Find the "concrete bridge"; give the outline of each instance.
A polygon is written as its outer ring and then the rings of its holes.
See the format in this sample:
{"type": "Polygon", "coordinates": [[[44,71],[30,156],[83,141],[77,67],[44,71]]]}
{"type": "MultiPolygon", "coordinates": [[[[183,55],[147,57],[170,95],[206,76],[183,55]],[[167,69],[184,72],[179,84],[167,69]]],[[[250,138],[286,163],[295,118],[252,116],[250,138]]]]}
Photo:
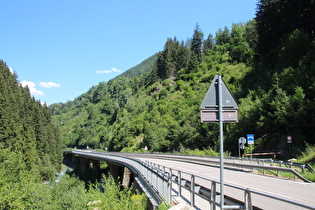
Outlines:
{"type": "MultiPolygon", "coordinates": [[[[90,150],[64,150],[66,154],[80,159],[80,170],[90,170],[91,174],[99,174],[100,167],[99,161],[106,161],[110,169],[111,174],[115,177],[121,177],[123,186],[128,186],[133,182],[135,187],[142,190],[147,196],[151,204],[152,208],[156,208],[161,202],[165,202],[170,205],[174,205],[180,203],[185,203],[189,205],[191,209],[219,209],[220,205],[219,168],[215,166],[210,158],[200,157],[192,157],[173,155],[143,154],[97,152],[90,150]]],[[[252,173],[252,171],[247,168],[251,165],[247,163],[233,163],[229,160],[225,160],[227,167],[225,171],[226,182],[224,188],[225,195],[224,196],[225,209],[315,209],[315,197],[313,194],[315,191],[315,184],[306,182],[302,180],[286,180],[275,177],[269,177],[252,173]],[[237,166],[232,169],[232,165],[237,166]],[[243,165],[244,169],[240,169],[243,165]]],[[[268,168],[272,166],[251,166],[254,167],[264,167],[268,168]]]]}

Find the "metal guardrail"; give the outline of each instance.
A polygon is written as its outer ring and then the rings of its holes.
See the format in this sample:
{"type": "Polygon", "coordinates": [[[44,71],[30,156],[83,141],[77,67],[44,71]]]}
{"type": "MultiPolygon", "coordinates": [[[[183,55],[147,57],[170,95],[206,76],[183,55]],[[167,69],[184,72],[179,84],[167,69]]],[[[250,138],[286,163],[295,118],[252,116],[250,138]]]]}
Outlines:
{"type": "Polygon", "coordinates": [[[280,166],[281,167],[283,165],[287,167],[292,168],[292,166],[295,167],[300,168],[300,169],[303,173],[306,167],[307,170],[309,170],[309,172],[313,173],[314,171],[314,169],[308,164],[304,164],[292,162],[287,162],[278,160],[266,159],[268,160],[262,159],[258,159],[257,163],[260,164],[260,163],[264,164],[266,162],[271,164],[272,165],[276,164],[280,166]]]}
{"type": "MultiPolygon", "coordinates": [[[[220,206],[219,196],[220,194],[218,185],[221,183],[219,181],[213,180],[187,172],[155,164],[147,161],[145,162],[130,156],[126,156],[120,153],[89,152],[68,151],[68,152],[85,157],[99,160],[112,161],[124,165],[136,173],[136,179],[141,179],[141,181],[150,192],[151,195],[155,194],[155,198],[160,202],[164,199],[170,205],[174,196],[183,197],[183,194],[188,192],[189,195],[185,197],[186,201],[193,207],[197,209],[202,209],[196,201],[196,199],[203,199],[211,206],[207,209],[215,209],[220,206]]],[[[225,187],[238,192],[231,195],[225,194],[225,200],[229,205],[225,206],[226,208],[235,209],[245,209],[264,208],[264,206],[260,206],[257,204],[257,200],[261,201],[285,204],[295,208],[300,207],[308,209],[315,209],[315,207],[278,196],[264,193],[251,189],[225,183],[225,187]]]]}
{"type": "MultiPolygon", "coordinates": [[[[230,162],[232,161],[233,163],[237,162],[241,163],[245,162],[249,162],[252,164],[258,164],[270,163],[271,165],[276,164],[283,165],[291,168],[292,166],[300,168],[301,172],[302,171],[303,173],[305,168],[309,170],[312,174],[314,171],[314,170],[309,164],[305,164],[292,162],[288,162],[279,160],[275,160],[271,158],[263,158],[265,159],[259,158],[249,158],[231,157],[224,157],[224,161],[226,162],[230,162]]],[[[219,162],[219,157],[213,156],[202,156],[198,155],[180,154],[175,154],[175,156],[188,157],[196,157],[200,158],[218,160],[219,162]]],[[[170,153],[165,153],[161,154],[157,153],[156,154],[152,153],[155,155],[163,156],[163,155],[167,156],[170,155],[174,156],[174,154],[170,153]]],[[[143,154],[148,154],[146,153],[140,153],[143,154]]]]}
{"type": "MultiPolygon", "coordinates": [[[[220,192],[218,192],[220,181],[213,180],[187,172],[170,168],[146,161],[145,164],[146,168],[157,174],[159,174],[161,178],[168,179],[171,185],[170,189],[176,192],[177,196],[181,197],[183,189],[187,190],[190,194],[189,199],[191,207],[196,207],[196,203],[195,201],[197,196],[204,199],[208,200],[210,205],[210,209],[216,209],[216,207],[220,207],[220,203],[219,198],[220,192]],[[209,189],[204,187],[199,184],[202,180],[208,182],[209,189]],[[174,185],[178,186],[176,191],[174,185]]],[[[254,190],[247,188],[239,187],[235,185],[228,184],[224,184],[225,187],[230,188],[242,193],[238,193],[244,195],[243,199],[239,199],[239,200],[235,202],[235,198],[231,197],[225,195],[225,202],[230,204],[225,206],[225,208],[230,209],[245,209],[264,208],[264,206],[256,206],[253,202],[253,196],[258,196],[263,197],[269,199],[269,202],[283,202],[294,206],[290,207],[300,207],[308,209],[314,209],[315,207],[288,199],[264,193],[254,190]]],[[[149,178],[148,182],[156,182],[156,175],[153,180],[151,176],[145,176],[149,178]]]]}
{"type": "MultiPolygon", "coordinates": [[[[302,173],[304,170],[305,164],[301,164],[285,163],[281,161],[274,161],[271,159],[261,159],[255,160],[247,159],[239,158],[241,159],[231,158],[224,158],[224,168],[245,168],[250,170],[257,169],[263,170],[263,174],[266,170],[270,171],[274,171],[278,172],[274,175],[280,176],[280,172],[285,172],[293,174],[295,180],[297,176],[298,178],[306,182],[311,182],[299,174],[296,170],[292,169],[291,166],[296,166],[301,167],[302,173]],[[281,164],[290,166],[289,168],[281,167],[281,164]],[[271,166],[264,165],[264,162],[269,162],[271,166]],[[280,164],[280,166],[274,166],[274,164],[280,164]],[[238,163],[235,162],[237,159],[238,163]]],[[[219,159],[211,157],[203,156],[194,156],[180,155],[158,154],[151,154],[143,153],[139,154],[131,153],[119,153],[121,154],[133,157],[161,158],[164,159],[174,160],[206,165],[217,166],[220,164],[219,159]]]]}
{"type": "Polygon", "coordinates": [[[305,168],[306,168],[312,173],[314,173],[315,172],[313,168],[308,164],[305,164],[305,168]]]}

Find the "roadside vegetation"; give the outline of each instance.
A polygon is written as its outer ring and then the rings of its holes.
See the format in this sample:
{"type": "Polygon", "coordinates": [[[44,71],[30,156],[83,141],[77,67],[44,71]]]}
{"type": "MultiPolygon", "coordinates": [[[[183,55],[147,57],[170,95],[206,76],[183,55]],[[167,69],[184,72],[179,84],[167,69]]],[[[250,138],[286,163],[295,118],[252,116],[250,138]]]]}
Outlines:
{"type": "MultiPolygon", "coordinates": [[[[295,158],[286,161],[293,162],[303,164],[308,164],[313,170],[315,167],[315,147],[308,144],[307,143],[306,151],[304,152],[295,159],[295,158]]],[[[291,165],[293,166],[287,166],[283,164],[281,164],[273,163],[272,165],[280,167],[289,167],[295,170],[296,171],[305,178],[310,181],[315,182],[315,173],[309,170],[308,168],[304,167],[304,169],[300,168],[302,167],[291,165]]],[[[258,172],[262,174],[264,174],[272,176],[279,176],[284,178],[293,179],[298,178],[294,176],[294,174],[286,172],[279,172],[272,170],[264,170],[260,169],[258,172]]]]}
{"type": "Polygon", "coordinates": [[[10,192],[5,194],[1,194],[0,203],[0,209],[95,209],[95,208],[112,210],[117,209],[127,210],[132,209],[146,209],[147,199],[145,194],[132,194],[131,189],[125,189],[121,190],[120,185],[114,181],[113,177],[105,178],[104,176],[102,183],[90,184],[88,188],[86,188],[86,183],[75,177],[71,177],[68,175],[64,175],[58,183],[52,182],[48,184],[29,182],[25,180],[11,186],[10,192]],[[104,188],[104,191],[99,190],[104,188]]]}
{"type": "MultiPolygon", "coordinates": [[[[315,146],[312,146],[308,144],[305,152],[304,152],[298,157],[297,162],[302,163],[308,163],[314,170],[315,168],[315,146]]],[[[305,172],[300,174],[303,176],[303,177],[313,182],[315,182],[315,172],[311,173],[307,170],[305,170],[305,172]]]]}

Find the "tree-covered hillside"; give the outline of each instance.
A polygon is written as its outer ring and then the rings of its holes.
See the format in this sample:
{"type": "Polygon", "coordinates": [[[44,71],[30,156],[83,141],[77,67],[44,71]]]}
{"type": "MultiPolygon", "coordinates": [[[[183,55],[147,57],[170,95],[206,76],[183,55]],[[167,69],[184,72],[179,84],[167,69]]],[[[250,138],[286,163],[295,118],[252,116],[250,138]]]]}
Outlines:
{"type": "MultiPolygon", "coordinates": [[[[215,40],[210,36],[204,41],[202,31],[197,24],[192,40],[186,43],[180,42],[175,38],[167,40],[164,50],[158,55],[151,72],[134,78],[118,77],[106,83],[101,83],[73,101],[66,104],[55,104],[50,107],[54,114],[54,118],[61,127],[65,144],[72,147],[107,147],[111,150],[118,150],[127,149],[137,150],[147,146],[153,151],[169,151],[183,146],[200,148],[217,145],[217,132],[216,125],[201,125],[199,118],[199,105],[213,77],[218,71],[226,75],[226,82],[232,81],[239,81],[250,68],[246,63],[232,64],[237,59],[242,59],[235,55],[232,59],[229,54],[230,42],[235,39],[222,40],[220,44],[214,44],[215,40]]],[[[247,25],[235,24],[232,31],[239,30],[242,34],[247,25]]],[[[226,30],[217,33],[217,39],[225,36],[226,30]]],[[[237,84],[231,86],[234,91],[238,89],[237,84]]],[[[241,37],[239,43],[246,42],[245,38],[241,37]]],[[[247,49],[249,54],[253,55],[253,50],[247,49]]],[[[251,21],[248,25],[254,24],[251,21]]],[[[248,61],[252,59],[249,56],[248,61]]]]}
{"type": "Polygon", "coordinates": [[[77,209],[100,208],[139,209],[146,209],[146,198],[144,194],[140,195],[133,195],[131,188],[122,190],[112,177],[104,178],[102,183],[88,185],[74,176],[72,178],[68,175],[63,176],[58,183],[54,182],[55,177],[55,173],[60,171],[61,167],[63,144],[60,139],[59,130],[52,122],[50,110],[40,102],[30,97],[29,89],[27,87],[23,88],[17,80],[17,75],[11,72],[9,68],[4,62],[0,60],[0,209],[77,209]],[[100,187],[107,190],[104,192],[100,191],[100,187]],[[99,203],[91,205],[96,199],[99,203]],[[48,181],[48,184],[44,184],[43,181],[48,181]]]}
{"type": "Polygon", "coordinates": [[[54,116],[54,120],[60,127],[63,142],[70,147],[90,147],[121,151],[141,151],[146,146],[152,151],[171,151],[183,148],[211,148],[218,149],[218,124],[200,124],[199,106],[215,74],[220,73],[239,103],[239,123],[225,124],[225,148],[233,154],[237,153],[237,139],[249,133],[255,134],[255,151],[282,151],[285,156],[288,151],[286,138],[290,134],[293,138],[292,148],[296,154],[305,147],[305,142],[314,144],[315,113],[314,88],[315,83],[314,34],[314,1],[297,1],[261,0],[258,4],[256,18],[246,23],[239,23],[218,30],[215,34],[204,35],[198,23],[193,32],[193,36],[185,42],[172,38],[167,39],[163,51],[158,53],[154,64],[149,72],[135,77],[118,77],[106,83],[101,83],[72,101],[64,104],[55,104],[50,106],[54,116]]]}
{"type": "Polygon", "coordinates": [[[15,208],[18,208],[19,204],[25,200],[29,199],[27,193],[23,189],[26,183],[31,183],[40,182],[43,180],[52,180],[56,172],[60,170],[62,158],[62,152],[63,144],[60,138],[59,132],[59,128],[52,123],[51,113],[47,106],[42,104],[34,99],[30,97],[29,89],[27,87],[23,88],[17,81],[17,77],[1,59],[0,62],[0,169],[0,209],[8,209],[16,204],[15,208]]]}
{"type": "Polygon", "coordinates": [[[144,74],[150,72],[153,67],[155,61],[156,61],[158,54],[158,53],[155,54],[146,59],[142,62],[134,67],[126,71],[118,76],[117,77],[117,78],[122,77],[132,78],[143,75],[144,74]]]}
{"type": "MultiPolygon", "coordinates": [[[[5,162],[5,166],[1,172],[6,173],[21,173],[25,170],[35,172],[33,173],[39,175],[44,179],[48,179],[52,177],[56,171],[60,169],[62,157],[61,149],[63,145],[60,139],[59,130],[52,122],[50,111],[46,105],[42,105],[41,102],[31,98],[28,87],[23,88],[17,81],[17,76],[11,72],[4,62],[0,60],[0,143],[1,153],[0,157],[1,163],[5,162]],[[6,171],[6,166],[12,167],[6,171]]],[[[16,179],[17,177],[11,175],[11,178],[16,179]]]]}

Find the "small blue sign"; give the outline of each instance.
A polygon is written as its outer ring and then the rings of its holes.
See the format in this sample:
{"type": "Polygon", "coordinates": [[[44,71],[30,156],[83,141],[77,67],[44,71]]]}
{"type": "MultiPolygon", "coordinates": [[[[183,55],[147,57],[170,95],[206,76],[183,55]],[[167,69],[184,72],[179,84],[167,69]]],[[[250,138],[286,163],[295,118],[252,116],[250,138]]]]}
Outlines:
{"type": "Polygon", "coordinates": [[[254,134],[248,134],[247,137],[247,144],[254,144],[254,134]]]}

